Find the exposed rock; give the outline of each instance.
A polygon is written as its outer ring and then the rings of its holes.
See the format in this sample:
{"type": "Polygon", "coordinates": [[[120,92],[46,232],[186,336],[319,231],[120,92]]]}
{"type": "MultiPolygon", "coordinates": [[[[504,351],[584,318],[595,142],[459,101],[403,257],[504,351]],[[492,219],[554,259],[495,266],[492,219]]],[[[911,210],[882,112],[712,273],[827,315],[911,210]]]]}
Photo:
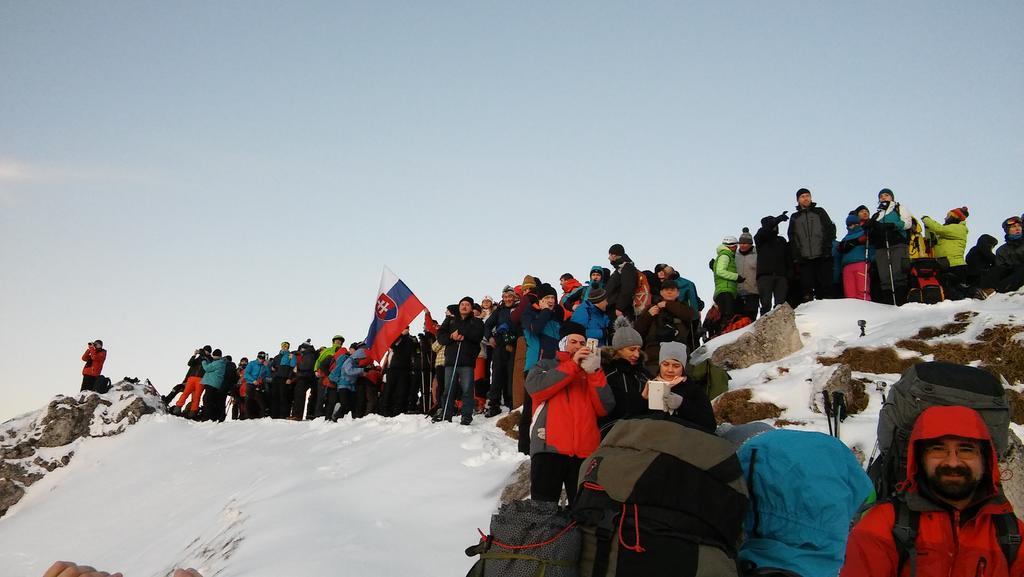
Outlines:
{"type": "Polygon", "coordinates": [[[1000,462],[1000,473],[1004,493],[1012,505],[1018,517],[1024,518],[1024,444],[1011,428],[1009,435],[1009,450],[1005,459],[1000,462]]]}
{"type": "Polygon", "coordinates": [[[102,403],[110,406],[110,401],[105,401],[98,395],[88,394],[81,400],[75,397],[64,397],[56,399],[50,403],[40,423],[42,431],[39,437],[38,446],[43,447],[57,447],[65,445],[77,439],[88,435],[96,407],[102,403]]]}
{"type": "Polygon", "coordinates": [[[746,368],[758,363],[777,361],[801,349],[803,344],[796,326],[794,311],[787,303],[777,307],[751,325],[749,331],[739,337],[735,342],[721,346],[712,353],[712,362],[728,370],[746,368]]]}
{"type": "Polygon", "coordinates": [[[811,396],[809,400],[809,406],[815,413],[823,413],[823,392],[840,392],[848,399],[852,398],[852,372],[849,366],[844,364],[837,364],[817,369],[812,375],[811,396]]]}
{"type": "Polygon", "coordinates": [[[4,515],[10,507],[17,503],[24,495],[24,488],[15,481],[4,478],[0,478],[0,518],[4,515]]]}
{"type": "Polygon", "coordinates": [[[138,422],[143,415],[165,410],[159,394],[150,383],[125,378],[105,394],[84,393],[73,396],[58,396],[42,410],[13,419],[4,424],[4,434],[0,444],[0,517],[23,496],[27,488],[42,478],[45,474],[68,464],[74,454],[72,443],[82,438],[114,435],[122,432],[129,426],[138,422]],[[47,449],[37,453],[37,449],[47,449]]]}
{"type": "Polygon", "coordinates": [[[514,501],[526,499],[530,496],[530,477],[531,463],[528,459],[523,461],[515,471],[510,475],[509,480],[502,492],[500,496],[500,503],[505,504],[514,501]]]}

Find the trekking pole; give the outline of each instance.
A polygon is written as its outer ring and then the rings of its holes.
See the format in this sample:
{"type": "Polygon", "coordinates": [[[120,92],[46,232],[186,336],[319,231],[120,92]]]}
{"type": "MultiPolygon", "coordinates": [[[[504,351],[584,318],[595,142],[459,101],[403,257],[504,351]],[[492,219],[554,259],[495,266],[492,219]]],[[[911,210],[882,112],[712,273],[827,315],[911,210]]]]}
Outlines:
{"type": "Polygon", "coordinates": [[[890,285],[892,297],[892,304],[896,307],[895,285],[893,273],[893,269],[891,259],[891,253],[889,240],[887,235],[883,229],[883,232],[886,244],[887,261],[890,277],[890,285]]]}
{"type": "Polygon", "coordinates": [[[843,414],[845,411],[845,394],[839,391],[833,391],[832,395],[833,399],[832,405],[833,409],[834,429],[836,438],[840,438],[840,424],[843,414]]]}
{"type": "Polygon", "coordinates": [[[826,417],[826,421],[828,425],[829,431],[829,435],[833,437],[832,415],[831,417],[832,410],[830,398],[829,393],[826,389],[822,391],[823,401],[823,410],[826,417]]]}
{"type": "Polygon", "coordinates": [[[452,391],[457,373],[458,366],[457,365],[461,350],[462,341],[458,341],[457,350],[453,367],[453,372],[446,395],[444,406],[442,408],[442,420],[447,419],[446,414],[451,398],[452,391]]]}
{"type": "Polygon", "coordinates": [[[869,249],[866,237],[865,239],[865,253],[864,260],[865,264],[864,275],[864,288],[861,296],[863,297],[868,296],[863,300],[870,300],[869,283],[869,277],[870,263],[868,255],[869,253],[869,249]]]}

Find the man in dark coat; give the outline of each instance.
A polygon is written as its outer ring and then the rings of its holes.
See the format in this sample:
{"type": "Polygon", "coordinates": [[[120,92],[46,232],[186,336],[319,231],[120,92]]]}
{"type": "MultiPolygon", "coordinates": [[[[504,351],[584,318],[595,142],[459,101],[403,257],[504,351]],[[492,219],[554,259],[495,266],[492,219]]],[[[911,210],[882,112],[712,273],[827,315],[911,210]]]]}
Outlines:
{"type": "Polygon", "coordinates": [[[625,316],[631,321],[635,320],[635,313],[633,307],[633,298],[636,291],[638,279],[638,270],[632,261],[626,254],[621,244],[613,244],[608,251],[608,259],[614,269],[608,281],[606,289],[609,305],[609,315],[620,316],[625,316]]]}
{"type": "Polygon", "coordinates": [[[384,390],[379,407],[380,413],[384,416],[392,417],[403,413],[407,408],[413,363],[413,356],[416,350],[416,342],[411,335],[407,326],[391,346],[391,355],[388,365],[384,390]]]}
{"type": "Polygon", "coordinates": [[[805,188],[800,188],[796,194],[798,204],[795,213],[790,220],[787,234],[792,258],[799,268],[800,282],[803,302],[830,297],[833,278],[832,244],[836,237],[836,227],[826,211],[813,202],[811,192],[805,188]]]}
{"type": "Polygon", "coordinates": [[[443,398],[441,413],[435,416],[435,420],[451,420],[455,409],[455,387],[459,386],[462,390],[461,425],[469,425],[472,421],[475,407],[474,386],[474,369],[484,333],[483,322],[473,314],[473,299],[467,296],[460,299],[457,315],[447,317],[438,330],[437,341],[445,347],[445,381],[442,385],[445,389],[438,394],[443,398]]]}
{"type": "Polygon", "coordinates": [[[779,235],[779,224],[789,220],[787,210],[777,216],[767,216],[761,219],[761,226],[753,237],[757,253],[757,286],[760,299],[761,315],[767,314],[772,308],[786,302],[789,285],[789,274],[792,262],[789,253],[789,247],[786,239],[779,235]]]}

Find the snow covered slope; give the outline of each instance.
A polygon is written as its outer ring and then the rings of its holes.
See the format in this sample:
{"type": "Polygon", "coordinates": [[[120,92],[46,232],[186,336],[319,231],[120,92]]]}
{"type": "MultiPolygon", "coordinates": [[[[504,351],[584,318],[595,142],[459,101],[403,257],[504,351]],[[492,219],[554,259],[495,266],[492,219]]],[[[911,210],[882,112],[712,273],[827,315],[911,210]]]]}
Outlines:
{"type": "MultiPolygon", "coordinates": [[[[524,458],[492,420],[477,419],[472,426],[436,425],[418,416],[322,422],[246,421],[217,424],[191,422],[163,415],[149,415],[119,436],[78,440],[72,461],[30,487],[23,499],[0,520],[0,577],[36,577],[55,559],[77,560],[134,577],[164,577],[174,565],[196,566],[208,577],[279,577],[283,575],[351,577],[464,575],[472,562],[461,551],[476,540],[475,527],[486,528],[507,477],[524,458]]],[[[963,311],[976,311],[963,332],[943,340],[970,342],[985,329],[1000,324],[1024,324],[1024,296],[997,296],[988,300],[894,307],[850,300],[809,303],[797,309],[797,322],[805,347],[788,358],[733,371],[732,388],[752,388],[754,400],[770,401],[785,408],[782,418],[805,423],[795,428],[828,431],[824,417],[810,409],[812,387],[823,371],[818,356],[836,356],[850,346],[888,347],[928,326],[941,327],[963,311]],[[867,321],[867,335],[859,337],[858,319],[867,321]]],[[[871,389],[868,409],[843,423],[842,440],[870,454],[882,395],[871,389]]],[[[894,382],[898,374],[853,374],[873,381],[894,382]]],[[[709,344],[710,350],[739,336],[732,333],[709,344]]]]}

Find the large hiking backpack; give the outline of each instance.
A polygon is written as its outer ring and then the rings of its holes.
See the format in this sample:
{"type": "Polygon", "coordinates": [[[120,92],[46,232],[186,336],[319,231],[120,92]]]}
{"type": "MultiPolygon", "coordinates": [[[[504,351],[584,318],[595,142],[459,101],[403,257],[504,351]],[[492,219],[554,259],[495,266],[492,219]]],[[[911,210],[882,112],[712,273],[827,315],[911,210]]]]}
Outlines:
{"type": "Polygon", "coordinates": [[[582,533],[580,577],[671,575],[685,577],[708,575],[727,577],[737,575],[736,554],[748,501],[741,468],[732,444],[723,439],[687,426],[683,421],[663,416],[619,420],[581,468],[580,485],[573,511],[582,533]]]}
{"type": "Polygon", "coordinates": [[[1010,411],[1003,386],[998,378],[982,369],[946,362],[934,361],[920,363],[909,368],[891,388],[880,411],[877,429],[879,455],[870,462],[867,471],[879,499],[884,499],[895,493],[895,486],[906,478],[908,444],[914,423],[921,412],[934,405],[946,406],[961,405],[976,410],[987,425],[998,455],[1003,457],[1008,449],[1010,411]]]}
{"type": "Polygon", "coordinates": [[[907,301],[928,304],[937,304],[945,299],[944,290],[939,278],[941,267],[938,261],[932,258],[920,258],[911,262],[910,269],[910,274],[914,281],[915,286],[911,287],[908,292],[907,301]]]}
{"type": "Polygon", "coordinates": [[[724,369],[713,363],[709,358],[698,364],[688,366],[685,372],[690,378],[704,382],[706,387],[705,392],[710,402],[711,401],[728,391],[729,383],[731,378],[728,372],[724,369]]]}
{"type": "Polygon", "coordinates": [[[645,310],[650,308],[652,299],[651,286],[648,279],[644,273],[638,271],[638,275],[636,287],[633,297],[633,304],[634,312],[638,317],[645,310]]]}
{"type": "Polygon", "coordinates": [[[98,375],[94,384],[94,391],[100,394],[104,394],[108,392],[112,387],[112,383],[111,379],[102,375],[98,375]]]}
{"type": "Polygon", "coordinates": [[[466,549],[467,556],[479,555],[480,559],[472,567],[466,577],[576,577],[580,548],[580,533],[568,512],[560,509],[556,503],[530,500],[511,502],[501,505],[498,512],[492,516],[489,535],[481,534],[481,542],[466,549]]]}
{"type": "Polygon", "coordinates": [[[930,234],[914,216],[911,220],[911,226],[907,231],[908,253],[910,260],[923,259],[929,259],[933,257],[934,235],[930,234]]]}

